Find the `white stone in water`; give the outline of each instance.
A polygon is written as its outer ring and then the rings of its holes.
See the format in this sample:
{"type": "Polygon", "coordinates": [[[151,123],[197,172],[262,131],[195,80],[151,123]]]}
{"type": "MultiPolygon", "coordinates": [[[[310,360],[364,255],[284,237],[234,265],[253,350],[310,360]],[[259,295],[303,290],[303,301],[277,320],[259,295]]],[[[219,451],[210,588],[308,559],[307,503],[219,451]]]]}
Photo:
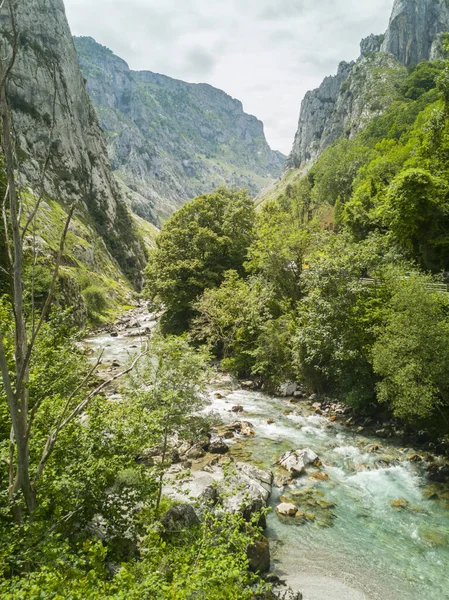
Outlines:
{"type": "Polygon", "coordinates": [[[319,459],[317,455],[310,449],[306,448],[288,452],[279,459],[277,463],[278,464],[295,476],[299,476],[305,472],[307,466],[315,465],[319,459]]]}
{"type": "Polygon", "coordinates": [[[297,508],[294,504],[288,503],[282,503],[276,507],[276,511],[278,515],[285,516],[295,516],[297,512],[297,508]]]}

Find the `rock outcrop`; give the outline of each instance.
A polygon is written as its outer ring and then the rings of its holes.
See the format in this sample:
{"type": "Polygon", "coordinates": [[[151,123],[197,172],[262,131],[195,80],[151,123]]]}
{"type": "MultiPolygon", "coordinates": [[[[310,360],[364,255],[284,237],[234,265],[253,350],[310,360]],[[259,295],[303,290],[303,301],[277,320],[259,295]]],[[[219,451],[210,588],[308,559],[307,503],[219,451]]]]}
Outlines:
{"type": "MultiPolygon", "coordinates": [[[[39,188],[44,166],[48,156],[48,166],[44,179],[45,193],[65,206],[77,200],[79,204],[78,215],[84,215],[105,243],[110,253],[129,277],[135,280],[145,261],[143,247],[134,231],[134,225],[111,169],[99,124],[82,76],[62,0],[29,0],[13,4],[17,30],[20,34],[16,61],[12,70],[7,92],[13,112],[21,184],[39,188]]],[[[0,10],[0,50],[4,56],[10,56],[14,35],[6,1],[0,10]]]]}
{"type": "Polygon", "coordinates": [[[432,47],[438,34],[449,31],[449,5],[446,0],[395,0],[393,9],[388,29],[381,47],[381,51],[390,53],[400,62],[407,66],[415,64],[423,60],[427,60],[431,57],[432,47]]]}
{"type": "Polygon", "coordinates": [[[449,4],[444,0],[396,0],[386,35],[372,35],[361,41],[361,55],[357,62],[340,64],[336,75],[325,79],[319,88],[307,93],[302,103],[298,127],[291,153],[286,163],[286,169],[300,168],[317,158],[328,146],[341,137],[352,138],[365,128],[370,121],[384,112],[394,100],[399,86],[407,74],[406,68],[423,60],[442,58],[442,34],[449,30],[449,4]]]}
{"type": "Polygon", "coordinates": [[[139,215],[154,222],[160,217],[165,218],[186,201],[221,184],[248,188],[254,195],[271,180],[280,176],[285,158],[281,153],[272,151],[266,142],[262,123],[256,118],[245,113],[240,101],[209,85],[188,83],[148,71],[139,72],[130,70],[127,63],[91,38],[75,38],[80,64],[87,83],[87,88],[94,103],[105,135],[110,158],[115,172],[130,189],[139,192],[140,196],[133,201],[133,208],[139,215]]]}

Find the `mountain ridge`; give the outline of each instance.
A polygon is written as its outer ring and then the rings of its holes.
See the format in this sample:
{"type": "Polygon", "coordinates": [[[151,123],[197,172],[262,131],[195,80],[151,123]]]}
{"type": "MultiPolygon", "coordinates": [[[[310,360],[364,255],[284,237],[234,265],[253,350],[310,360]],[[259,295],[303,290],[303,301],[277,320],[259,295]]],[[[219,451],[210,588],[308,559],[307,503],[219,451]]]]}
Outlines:
{"type": "Polygon", "coordinates": [[[244,112],[242,103],[225,92],[205,83],[190,83],[149,71],[132,71],[124,60],[90,37],[74,37],[80,65],[87,82],[87,88],[94,103],[104,132],[113,169],[125,184],[145,198],[144,202],[135,202],[133,208],[139,215],[155,222],[168,217],[174,210],[193,197],[213,190],[217,185],[224,184],[234,187],[246,187],[254,195],[271,180],[280,176],[285,158],[280,152],[271,150],[265,138],[263,124],[259,119],[244,112]]]}

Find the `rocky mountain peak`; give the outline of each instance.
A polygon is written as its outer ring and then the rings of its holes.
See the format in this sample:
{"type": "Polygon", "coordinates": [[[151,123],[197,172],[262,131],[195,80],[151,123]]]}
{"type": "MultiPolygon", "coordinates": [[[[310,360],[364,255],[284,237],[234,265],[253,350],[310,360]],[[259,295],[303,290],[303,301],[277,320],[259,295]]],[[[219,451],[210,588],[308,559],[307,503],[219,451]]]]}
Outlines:
{"type": "MultiPolygon", "coordinates": [[[[103,137],[95,111],[90,101],[81,72],[62,0],[29,0],[16,4],[14,9],[17,28],[21,33],[17,56],[8,86],[8,98],[13,112],[17,150],[22,185],[39,186],[42,176],[42,168],[49,154],[48,167],[44,175],[46,195],[65,206],[77,200],[83,219],[95,228],[111,255],[130,278],[136,281],[145,260],[143,247],[132,226],[132,220],[125,205],[125,199],[111,170],[103,137]]],[[[7,57],[11,52],[12,28],[6,4],[0,7],[0,51],[7,57]]]]}
{"type": "Polygon", "coordinates": [[[108,150],[113,169],[124,184],[139,194],[132,203],[134,211],[144,218],[157,223],[164,220],[189,199],[212,190],[219,184],[246,188],[255,195],[268,183],[281,174],[285,158],[282,154],[271,150],[265,138],[263,123],[253,116],[245,113],[241,102],[222,91],[207,84],[189,83],[146,70],[140,71],[131,70],[125,62],[91,38],[77,37],[75,41],[80,65],[105,135],[108,150]]]}
{"type": "Polygon", "coordinates": [[[449,31],[449,2],[445,0],[395,0],[387,32],[383,35],[371,35],[361,41],[361,57],[354,63],[341,63],[335,76],[325,78],[320,87],[306,94],[302,104],[297,131],[292,150],[286,164],[286,169],[299,168],[318,157],[321,152],[342,135],[353,136],[363,129],[370,120],[383,112],[395,99],[395,88],[406,75],[406,68],[423,60],[433,60],[442,57],[442,34],[449,31]]]}

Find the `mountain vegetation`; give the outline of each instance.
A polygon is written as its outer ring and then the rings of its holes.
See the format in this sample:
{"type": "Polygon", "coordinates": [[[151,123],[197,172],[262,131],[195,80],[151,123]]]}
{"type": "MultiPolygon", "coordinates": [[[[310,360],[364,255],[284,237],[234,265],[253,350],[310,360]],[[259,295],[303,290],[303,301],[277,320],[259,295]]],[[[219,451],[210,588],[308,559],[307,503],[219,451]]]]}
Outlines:
{"type": "MultiPolygon", "coordinates": [[[[204,263],[193,260],[209,240],[207,230],[202,228],[197,236],[190,236],[192,218],[182,226],[180,217],[202,204],[204,211],[215,198],[199,198],[167,222],[150,260],[147,281],[150,297],[167,282],[164,247],[178,248],[180,235],[188,236],[191,261],[181,263],[188,281],[197,284],[187,295],[176,288],[166,307],[184,308],[183,324],[196,340],[205,341],[226,367],[241,377],[255,376],[271,387],[289,379],[302,381],[311,391],[334,396],[364,412],[385,411],[413,428],[428,428],[446,436],[449,404],[445,371],[449,300],[444,272],[449,270],[447,247],[449,228],[448,159],[449,121],[448,65],[443,61],[423,62],[410,68],[392,105],[353,139],[339,139],[326,149],[306,174],[299,177],[275,200],[265,202],[256,214],[248,212],[250,237],[246,238],[246,257],[222,266],[230,270],[204,281],[204,263]]],[[[225,220],[217,215],[214,225],[217,229],[225,220]]]]}

